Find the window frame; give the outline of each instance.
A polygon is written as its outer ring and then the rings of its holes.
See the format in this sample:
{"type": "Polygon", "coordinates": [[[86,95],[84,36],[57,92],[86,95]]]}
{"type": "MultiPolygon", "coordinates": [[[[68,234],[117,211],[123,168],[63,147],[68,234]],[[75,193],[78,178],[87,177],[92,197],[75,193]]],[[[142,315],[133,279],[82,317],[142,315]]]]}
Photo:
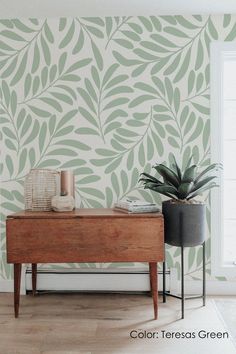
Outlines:
{"type": "MultiPolygon", "coordinates": [[[[211,94],[210,103],[211,112],[210,116],[211,126],[211,156],[212,162],[218,162],[223,164],[223,133],[222,135],[223,127],[223,91],[223,53],[228,52],[235,52],[235,59],[236,57],[236,42],[229,42],[213,41],[210,45],[210,90],[211,94]]],[[[223,263],[223,195],[224,191],[223,178],[223,171],[221,170],[217,173],[218,175],[219,187],[212,190],[211,195],[211,273],[215,276],[224,276],[228,278],[236,277],[236,265],[228,265],[223,263]]]]}

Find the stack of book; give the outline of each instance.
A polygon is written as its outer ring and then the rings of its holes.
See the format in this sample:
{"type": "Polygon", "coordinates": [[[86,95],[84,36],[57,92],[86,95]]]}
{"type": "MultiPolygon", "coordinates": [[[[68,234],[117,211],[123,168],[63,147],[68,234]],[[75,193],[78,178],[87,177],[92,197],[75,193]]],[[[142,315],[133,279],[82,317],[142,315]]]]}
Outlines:
{"type": "Polygon", "coordinates": [[[160,210],[156,204],[154,203],[150,203],[145,201],[135,200],[125,199],[119,201],[114,204],[114,210],[123,212],[128,213],[143,213],[160,212],[160,210]]]}

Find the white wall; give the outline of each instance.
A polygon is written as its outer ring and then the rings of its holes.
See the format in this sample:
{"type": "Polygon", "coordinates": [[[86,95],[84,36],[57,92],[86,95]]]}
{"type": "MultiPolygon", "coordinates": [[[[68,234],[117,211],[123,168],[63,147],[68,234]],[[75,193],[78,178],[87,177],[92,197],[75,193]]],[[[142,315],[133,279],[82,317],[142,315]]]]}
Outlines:
{"type": "Polygon", "coordinates": [[[214,0],[143,0],[0,0],[0,18],[39,17],[52,17],[73,16],[77,15],[82,16],[111,16],[115,15],[119,16],[126,15],[144,15],[157,14],[161,15],[168,14],[190,14],[209,13],[213,14],[224,13],[236,13],[236,0],[214,0]]]}

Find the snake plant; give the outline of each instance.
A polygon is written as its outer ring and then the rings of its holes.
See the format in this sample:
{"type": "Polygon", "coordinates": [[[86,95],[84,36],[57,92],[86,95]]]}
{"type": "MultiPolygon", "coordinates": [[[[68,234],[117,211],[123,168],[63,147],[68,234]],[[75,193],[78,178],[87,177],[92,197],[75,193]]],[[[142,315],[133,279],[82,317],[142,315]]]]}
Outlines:
{"type": "Polygon", "coordinates": [[[192,156],[188,162],[186,167],[182,172],[175,159],[173,163],[170,168],[163,163],[154,165],[153,167],[156,171],[162,177],[163,181],[145,172],[141,173],[139,181],[141,181],[145,189],[149,189],[156,192],[169,197],[172,199],[180,201],[188,201],[199,195],[203,192],[212,188],[217,187],[217,184],[213,181],[218,176],[210,175],[212,172],[218,170],[222,165],[215,163],[210,165],[201,172],[200,173],[196,170],[199,168],[195,164],[191,165],[192,156]]]}

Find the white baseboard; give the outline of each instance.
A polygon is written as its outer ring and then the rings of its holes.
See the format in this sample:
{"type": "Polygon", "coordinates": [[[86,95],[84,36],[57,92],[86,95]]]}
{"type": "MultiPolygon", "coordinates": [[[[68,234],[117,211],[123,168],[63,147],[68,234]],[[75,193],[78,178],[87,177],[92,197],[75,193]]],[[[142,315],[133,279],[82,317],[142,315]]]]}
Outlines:
{"type": "MultiPolygon", "coordinates": [[[[149,279],[149,275],[146,270],[108,269],[68,270],[56,271],[39,269],[38,273],[37,290],[66,291],[112,291],[149,291],[150,287],[149,279]]],[[[236,295],[236,282],[228,281],[218,281],[208,280],[206,283],[206,293],[209,295],[236,295]]],[[[167,284],[166,288],[173,293],[178,293],[180,288],[180,283],[177,279],[177,275],[175,269],[171,269],[170,274],[167,274],[166,278],[167,284]]],[[[185,291],[186,295],[200,294],[202,290],[202,282],[194,280],[190,281],[185,280],[185,291]]],[[[23,268],[22,273],[21,290],[21,294],[25,294],[27,290],[31,290],[31,272],[23,268]]],[[[0,292],[13,292],[13,280],[0,280],[0,292]]],[[[162,275],[160,272],[158,279],[158,285],[160,292],[162,289],[162,275]]]]}
{"type": "MultiPolygon", "coordinates": [[[[102,291],[106,292],[125,291],[150,291],[150,284],[149,275],[146,270],[114,269],[97,269],[85,270],[75,269],[73,270],[56,271],[48,270],[39,270],[37,277],[37,290],[60,291],[102,291]]],[[[32,289],[31,282],[31,272],[29,269],[26,273],[26,291],[32,289]]],[[[162,289],[162,275],[160,274],[158,278],[159,291],[162,289]]],[[[170,275],[167,273],[166,279],[168,290],[169,288],[170,280],[170,275]]]]}

